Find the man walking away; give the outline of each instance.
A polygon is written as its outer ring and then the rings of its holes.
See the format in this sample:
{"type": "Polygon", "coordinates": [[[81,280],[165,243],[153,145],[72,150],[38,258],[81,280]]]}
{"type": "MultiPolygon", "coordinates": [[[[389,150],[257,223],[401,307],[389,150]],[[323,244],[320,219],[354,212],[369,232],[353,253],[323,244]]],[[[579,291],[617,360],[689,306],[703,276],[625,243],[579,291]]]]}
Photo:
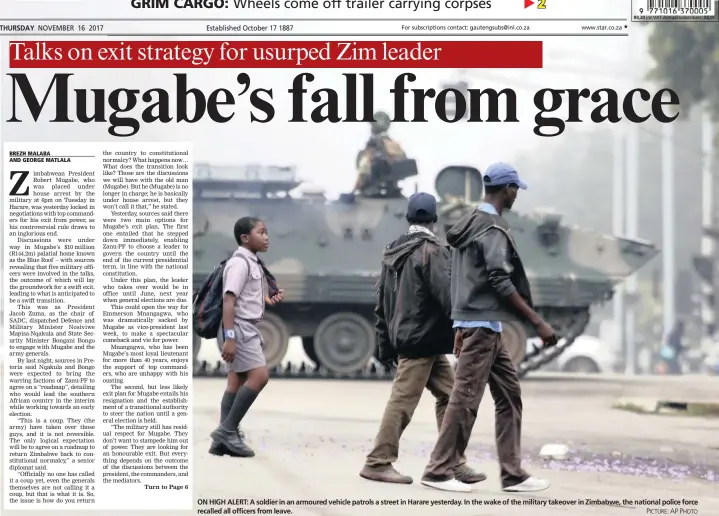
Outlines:
{"type": "Polygon", "coordinates": [[[681,355],[685,349],[682,343],[684,335],[684,323],[681,321],[677,321],[672,329],[667,336],[667,342],[666,347],[670,353],[665,353],[670,375],[671,374],[679,375],[683,373],[681,363],[681,355]]]}
{"type": "Polygon", "coordinates": [[[519,189],[528,188],[512,166],[498,162],[488,168],[484,177],[486,196],[479,208],[468,213],[447,233],[447,240],[452,248],[451,279],[452,314],[455,330],[454,351],[458,359],[455,382],[439,437],[421,482],[428,487],[449,491],[469,492],[470,488],[455,479],[452,468],[467,447],[480,403],[487,383],[495,403],[495,433],[503,490],[514,492],[541,491],[549,486],[548,481],[528,475],[521,467],[521,435],[522,403],[518,374],[502,341],[502,321],[523,320],[530,322],[547,346],[556,345],[556,338],[552,328],[533,310],[530,286],[508,225],[501,215],[513,205],[519,189]]]}
{"type": "MultiPolygon", "coordinates": [[[[416,193],[409,199],[407,217],[410,226],[409,231],[387,246],[384,255],[375,312],[380,358],[385,364],[398,362],[390,398],[386,407],[374,445],[360,474],[364,478],[377,481],[407,484],[412,483],[412,478],[396,471],[393,466],[398,457],[400,437],[410,421],[425,388],[436,398],[436,411],[437,427],[441,426],[454,381],[453,370],[445,355],[452,352],[453,336],[450,317],[449,266],[449,249],[431,230],[437,219],[436,199],[428,193],[416,193]]],[[[452,467],[452,473],[460,482],[475,483],[484,480],[487,476],[471,469],[463,455],[452,467]]]]}

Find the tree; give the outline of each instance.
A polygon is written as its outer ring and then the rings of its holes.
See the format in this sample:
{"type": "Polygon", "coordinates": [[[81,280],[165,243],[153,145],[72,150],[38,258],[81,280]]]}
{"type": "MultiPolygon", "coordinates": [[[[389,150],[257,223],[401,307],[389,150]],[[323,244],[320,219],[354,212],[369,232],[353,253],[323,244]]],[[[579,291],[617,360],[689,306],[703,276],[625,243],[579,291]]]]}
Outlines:
{"type": "Polygon", "coordinates": [[[686,117],[691,107],[705,101],[714,119],[719,121],[719,24],[703,22],[654,23],[649,38],[649,51],[655,62],[655,66],[651,71],[649,77],[677,92],[681,100],[682,112],[686,117]]]}

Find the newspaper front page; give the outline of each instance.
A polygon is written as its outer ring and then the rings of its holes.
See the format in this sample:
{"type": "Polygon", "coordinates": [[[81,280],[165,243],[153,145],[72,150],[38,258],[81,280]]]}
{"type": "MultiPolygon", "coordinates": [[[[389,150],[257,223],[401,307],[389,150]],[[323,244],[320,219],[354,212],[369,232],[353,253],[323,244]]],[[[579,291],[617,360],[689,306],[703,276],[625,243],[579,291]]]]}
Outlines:
{"type": "MultiPolygon", "coordinates": [[[[668,125],[682,106],[676,91],[644,80],[641,48],[647,33],[630,20],[647,12],[606,3],[516,0],[516,5],[489,0],[232,0],[137,0],[32,2],[9,0],[0,19],[2,207],[3,510],[42,515],[61,510],[107,515],[128,511],[173,514],[283,514],[302,515],[477,514],[478,505],[498,505],[505,513],[564,510],[579,503],[580,487],[558,491],[556,504],[514,502],[495,481],[479,495],[367,482],[357,476],[367,458],[392,382],[377,396],[372,379],[392,379],[376,347],[374,297],[384,247],[406,230],[407,197],[416,191],[429,192],[442,204],[441,232],[452,226],[456,206],[479,206],[485,167],[543,153],[594,124],[635,140],[635,127],[649,120],[668,125]],[[216,334],[199,336],[195,295],[219,265],[222,292],[216,334]],[[377,141],[382,141],[386,168],[375,168],[377,141]],[[338,438],[340,422],[353,428],[338,438]],[[237,343],[228,360],[228,341],[237,343]]],[[[429,414],[418,446],[386,444],[384,471],[405,452],[417,469],[427,465],[436,437],[433,409],[417,408],[429,414]]],[[[596,268],[595,241],[588,237],[565,248],[584,269],[596,268]]],[[[610,272],[627,278],[656,253],[646,249],[610,272]]],[[[599,510],[626,507],[611,490],[595,491],[599,510]]],[[[397,421],[398,437],[414,416],[410,406],[397,421]]],[[[517,166],[532,185],[551,180],[517,166]]],[[[427,385],[440,403],[450,403],[451,382],[444,395],[427,385]]],[[[571,281],[562,287],[571,298],[580,288],[571,281]]],[[[689,500],[670,507],[697,511],[689,500]]],[[[637,291],[631,277],[626,292],[637,291]]]]}

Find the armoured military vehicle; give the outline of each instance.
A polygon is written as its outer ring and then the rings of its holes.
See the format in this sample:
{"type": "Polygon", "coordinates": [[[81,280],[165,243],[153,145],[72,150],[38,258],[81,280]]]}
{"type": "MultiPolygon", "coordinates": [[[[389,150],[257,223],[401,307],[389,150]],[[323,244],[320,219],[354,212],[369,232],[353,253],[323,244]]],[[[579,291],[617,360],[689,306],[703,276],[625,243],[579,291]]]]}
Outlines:
{"type": "MultiPolygon", "coordinates": [[[[285,292],[284,302],[269,309],[260,325],[269,366],[278,366],[287,350],[290,336],[301,336],[305,353],[314,362],[319,375],[346,377],[366,368],[376,350],[373,307],[383,247],[407,229],[405,217],[406,201],[398,187],[399,181],[417,174],[417,164],[409,158],[388,163],[380,154],[372,165],[371,177],[363,189],[330,201],[320,194],[290,195],[301,183],[293,167],[220,167],[207,164],[196,164],[194,184],[194,277],[196,289],[214,266],[231,255],[236,247],[232,231],[235,220],[243,216],[258,216],[267,222],[270,235],[270,250],[263,258],[285,292]]],[[[522,375],[554,359],[580,335],[588,322],[591,307],[611,298],[613,287],[649,261],[658,251],[644,241],[631,240],[562,224],[561,217],[550,213],[525,215],[513,211],[506,214],[527,269],[537,309],[563,339],[558,346],[526,354],[526,341],[534,331],[518,323],[506,324],[505,342],[522,375]]],[[[472,166],[447,166],[436,175],[435,188],[442,201],[438,231],[445,232],[467,209],[473,209],[481,199],[483,188],[481,172],[472,166]]],[[[196,337],[195,356],[199,353],[200,340],[196,337]]]]}

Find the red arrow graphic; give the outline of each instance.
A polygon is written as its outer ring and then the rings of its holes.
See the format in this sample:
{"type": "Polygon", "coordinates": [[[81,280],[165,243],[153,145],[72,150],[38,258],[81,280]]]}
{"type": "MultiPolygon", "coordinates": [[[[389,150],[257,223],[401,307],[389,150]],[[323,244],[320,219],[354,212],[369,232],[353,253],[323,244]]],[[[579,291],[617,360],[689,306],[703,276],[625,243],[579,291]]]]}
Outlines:
{"type": "Polygon", "coordinates": [[[536,3],[532,0],[524,0],[524,7],[525,9],[530,7],[536,3]]]}

